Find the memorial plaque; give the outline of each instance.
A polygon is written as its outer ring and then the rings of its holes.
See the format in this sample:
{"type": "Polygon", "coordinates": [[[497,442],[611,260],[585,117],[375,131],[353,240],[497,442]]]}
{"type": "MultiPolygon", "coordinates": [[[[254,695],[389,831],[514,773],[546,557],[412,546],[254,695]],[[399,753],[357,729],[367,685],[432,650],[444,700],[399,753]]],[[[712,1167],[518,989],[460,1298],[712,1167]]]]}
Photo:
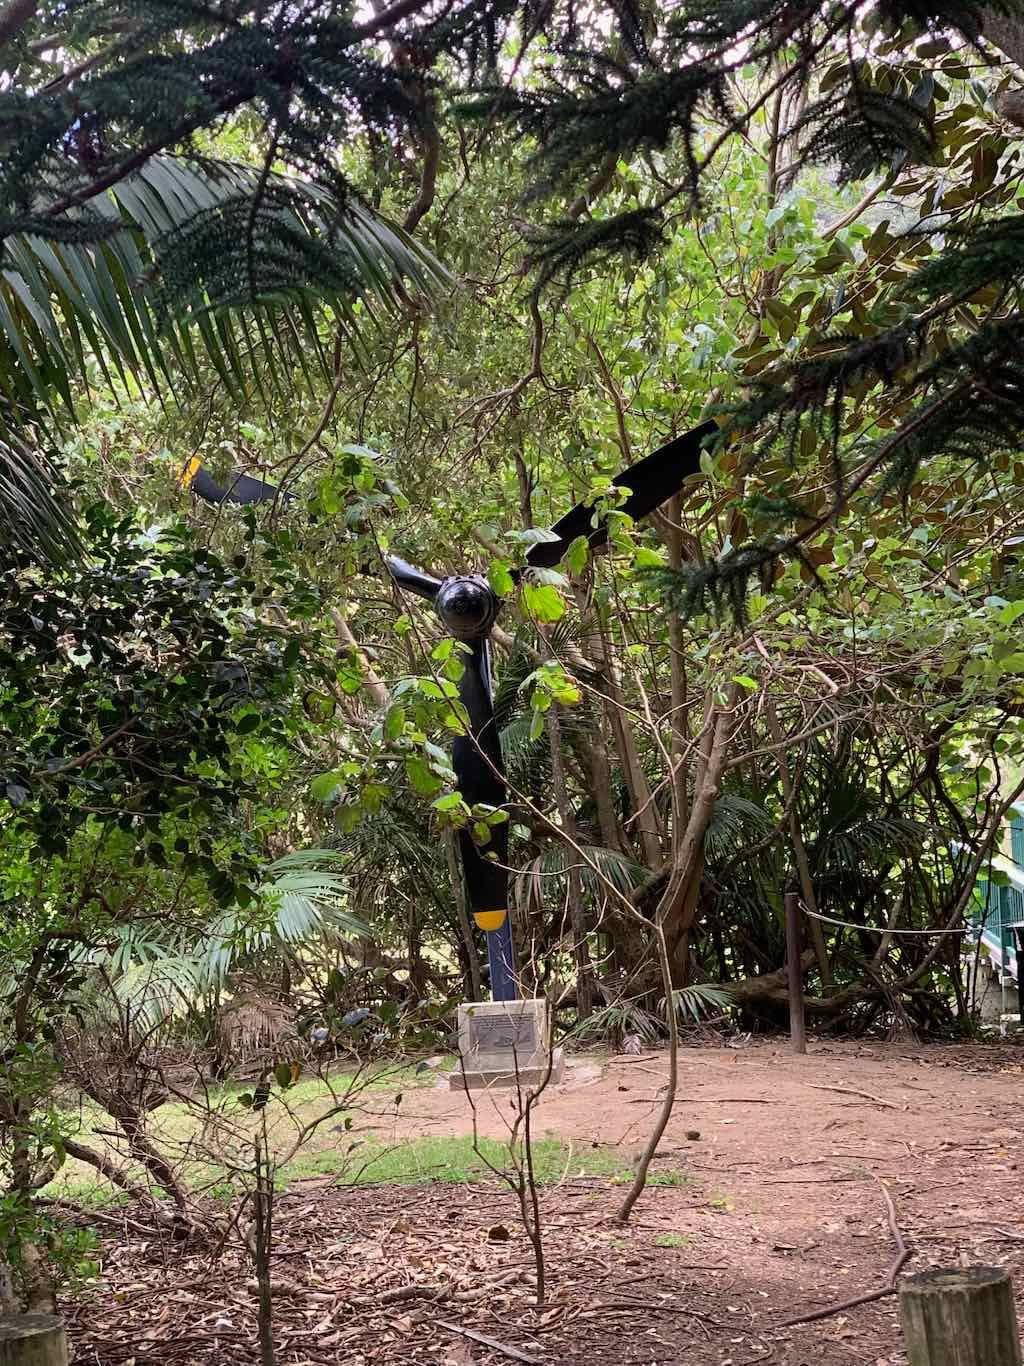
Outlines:
{"type": "Polygon", "coordinates": [[[448,1079],[451,1090],[465,1090],[494,1087],[557,1085],[562,1076],[564,1062],[561,1048],[549,1054],[549,1009],[545,998],[523,1000],[470,1003],[459,1006],[459,1063],[448,1079]]]}
{"type": "Polygon", "coordinates": [[[533,1054],[538,1046],[535,1015],[531,1014],[493,1015],[475,1015],[469,1018],[469,1045],[472,1052],[513,1052],[522,1057],[533,1054]]]}

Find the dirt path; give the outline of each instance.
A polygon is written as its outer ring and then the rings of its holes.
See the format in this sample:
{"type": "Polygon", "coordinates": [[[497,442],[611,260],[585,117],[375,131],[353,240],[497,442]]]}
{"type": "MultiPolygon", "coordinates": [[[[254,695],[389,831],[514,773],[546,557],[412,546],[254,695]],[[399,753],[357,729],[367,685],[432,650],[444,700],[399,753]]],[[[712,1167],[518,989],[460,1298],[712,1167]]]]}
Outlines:
{"type": "MultiPolygon", "coordinates": [[[[660,1183],[645,1192],[630,1228],[621,1231],[609,1220],[622,1190],[601,1179],[578,1179],[569,1160],[563,1183],[542,1192],[549,1289],[545,1308],[534,1309],[530,1251],[509,1192],[488,1186],[338,1189],[332,1179],[299,1184],[279,1202],[281,1366],[328,1362],[357,1366],[413,1362],[458,1366],[516,1361],[443,1325],[460,1325],[553,1366],[748,1366],[761,1360],[787,1366],[903,1363],[894,1299],[889,1298],[810,1324],[783,1330],[784,1320],[882,1285],[894,1253],[883,1183],[913,1255],[908,1272],[966,1261],[1009,1266],[1024,1293],[1024,1098],[1024,1049],[817,1045],[805,1059],[762,1043],[744,1048],[687,1049],[682,1060],[680,1098],[655,1170],[660,1183]],[[499,1223],[510,1235],[496,1242],[487,1232],[499,1223]]],[[[228,1258],[211,1271],[201,1255],[137,1241],[108,1243],[103,1285],[73,1308],[79,1362],[142,1366],[165,1361],[253,1361],[251,1292],[245,1268],[228,1258]]],[[[618,1145],[627,1167],[647,1131],[664,1077],[663,1057],[578,1063],[539,1108],[539,1129],[578,1145],[618,1145]]],[[[374,1100],[364,1124],[389,1140],[470,1132],[473,1116],[466,1095],[437,1088],[408,1092],[395,1117],[386,1095],[374,1100]]],[[[477,1101],[479,1131],[501,1138],[508,1113],[508,1098],[477,1101]]]]}

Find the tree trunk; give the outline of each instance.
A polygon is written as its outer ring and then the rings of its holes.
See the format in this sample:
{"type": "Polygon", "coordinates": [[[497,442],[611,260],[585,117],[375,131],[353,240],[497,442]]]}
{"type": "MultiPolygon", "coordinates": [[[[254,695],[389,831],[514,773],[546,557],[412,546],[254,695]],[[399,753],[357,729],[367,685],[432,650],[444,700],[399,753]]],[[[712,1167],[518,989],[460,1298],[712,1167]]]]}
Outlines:
{"type": "Polygon", "coordinates": [[[467,998],[472,1001],[484,1000],[480,962],[468,910],[464,884],[460,864],[458,859],[454,832],[446,831],[444,837],[446,857],[452,893],[464,948],[469,980],[467,998]]]}
{"type": "Polygon", "coordinates": [[[122,1101],[96,1094],[86,1088],[88,1094],[105,1108],[118,1123],[126,1136],[131,1154],[144,1167],[183,1213],[189,1206],[189,1199],[184,1187],[166,1158],[151,1143],[145,1133],[145,1121],[135,1107],[122,1101]]]}
{"type": "Polygon", "coordinates": [[[602,624],[597,633],[600,652],[600,663],[604,679],[603,694],[610,726],[616,743],[631,802],[631,823],[636,826],[647,865],[651,869],[657,868],[662,858],[662,832],[660,828],[660,815],[653,801],[651,789],[640,760],[634,736],[624,709],[620,682],[609,639],[602,624]]]}
{"type": "Polygon", "coordinates": [[[1019,18],[1007,15],[990,8],[985,8],[981,10],[982,18],[982,32],[985,39],[1000,50],[1020,67],[1024,69],[1024,22],[1019,18]]]}
{"type": "Polygon", "coordinates": [[[273,1177],[266,1164],[266,1149],[263,1141],[259,1138],[255,1145],[255,1189],[253,1193],[254,1221],[254,1258],[258,1290],[257,1324],[261,1366],[276,1366],[276,1355],[273,1328],[273,1307],[270,1265],[273,1237],[273,1177]]]}
{"type": "Polygon", "coordinates": [[[339,610],[333,608],[330,614],[335,625],[340,640],[353,654],[358,663],[363,676],[363,685],[375,705],[382,709],[388,706],[390,701],[389,691],[377,675],[364,652],[356,640],[346,620],[339,610]]]}
{"type": "Polygon", "coordinates": [[[800,883],[801,891],[807,909],[813,913],[809,920],[809,937],[815,954],[823,988],[827,989],[832,983],[832,974],[821,923],[812,917],[817,914],[818,906],[793,785],[787,760],[782,746],[784,738],[773,702],[769,699],[765,708],[769,731],[776,746],[776,759],[786,807],[795,861],[800,883]]]}
{"type": "MultiPolygon", "coordinates": [[[[1019,67],[1024,68],[1024,24],[1019,19],[985,8],[982,12],[983,35],[988,42],[999,49],[1019,67]]],[[[1000,116],[1017,127],[1024,129],[1024,91],[1017,87],[1005,91],[995,97],[995,106],[1000,116]]]]}
{"type": "Polygon", "coordinates": [[[8,1261],[0,1259],[0,1318],[16,1315],[22,1307],[20,1299],[16,1289],[13,1269],[8,1261]]]}
{"type": "MultiPolygon", "coordinates": [[[[32,1100],[16,1096],[11,1105],[11,1169],[12,1177],[9,1193],[17,1205],[29,1207],[36,1186],[34,1181],[35,1169],[29,1135],[32,1115],[32,1100]]],[[[55,1292],[52,1274],[45,1252],[30,1238],[17,1238],[17,1245],[21,1260],[20,1276],[20,1288],[23,1307],[30,1313],[52,1313],[55,1309],[55,1292]]]]}
{"type": "Polygon", "coordinates": [[[734,722],[733,713],[737,695],[737,684],[729,687],[725,706],[709,705],[700,742],[689,819],[675,850],[668,884],[658,906],[657,916],[664,928],[673,967],[675,985],[682,985],[686,975],[685,958],[680,963],[680,951],[695,920],[704,861],[704,841],[720,791],[730,750],[734,722]]]}
{"type": "Polygon", "coordinates": [[[421,927],[417,906],[414,901],[410,901],[407,913],[407,954],[410,985],[416,999],[423,1000],[428,994],[426,968],[422,952],[421,927]]]}
{"type": "Polygon", "coordinates": [[[38,8],[37,0],[10,0],[10,3],[0,10],[0,47],[11,41],[18,33],[36,15],[38,8]]]}
{"type": "MultiPolygon", "coordinates": [[[[628,851],[628,842],[621,831],[614,801],[611,760],[609,756],[605,727],[609,722],[609,706],[605,698],[605,704],[597,716],[597,723],[588,745],[587,762],[592,781],[592,794],[596,804],[602,841],[606,847],[624,853],[628,851]]],[[[591,665],[603,673],[604,669],[604,656],[599,642],[590,639],[585,646],[585,653],[591,665]]],[[[575,584],[575,597],[581,616],[589,610],[586,591],[581,584],[575,584]]]]}
{"type": "MultiPolygon", "coordinates": [[[[594,1010],[595,985],[583,908],[580,872],[574,852],[568,851],[571,864],[568,875],[567,904],[577,970],[577,1012],[581,1020],[588,1019],[594,1010]]],[[[578,840],[575,821],[569,800],[562,751],[561,733],[557,705],[553,703],[548,713],[548,729],[552,760],[553,784],[562,828],[573,841],[578,840]]]]}
{"type": "MultiPolygon", "coordinates": [[[[670,753],[672,776],[672,827],[673,845],[681,836],[689,816],[686,750],[689,737],[688,712],[688,692],[682,622],[678,613],[670,612],[668,616],[668,639],[670,654],[671,704],[670,720],[672,735],[670,753]]],[[[681,524],[682,497],[678,493],[672,499],[662,515],[656,517],[655,521],[666,547],[669,568],[679,572],[683,562],[683,534],[681,524]]]]}

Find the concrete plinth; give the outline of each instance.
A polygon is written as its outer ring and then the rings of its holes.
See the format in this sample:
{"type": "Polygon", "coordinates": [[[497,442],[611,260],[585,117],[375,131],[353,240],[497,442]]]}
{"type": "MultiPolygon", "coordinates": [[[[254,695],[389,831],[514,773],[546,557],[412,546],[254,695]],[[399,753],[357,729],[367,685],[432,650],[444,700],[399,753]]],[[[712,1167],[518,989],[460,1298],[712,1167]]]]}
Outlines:
{"type": "Polygon", "coordinates": [[[557,1084],[564,1072],[564,1058],[561,1049],[556,1049],[549,1067],[550,1025],[547,1000],[541,999],[478,1003],[459,1007],[459,1064],[449,1076],[450,1090],[497,1088],[540,1087],[548,1078],[549,1084],[557,1084]]]}
{"type": "Polygon", "coordinates": [[[449,1089],[454,1091],[486,1089],[491,1087],[500,1088],[514,1088],[516,1084],[525,1089],[537,1088],[547,1080],[547,1085],[556,1085],[562,1080],[564,1073],[564,1054],[562,1049],[555,1048],[549,1078],[546,1059],[542,1065],[502,1069],[472,1069],[467,1066],[464,1073],[460,1067],[449,1074],[449,1089]]]}

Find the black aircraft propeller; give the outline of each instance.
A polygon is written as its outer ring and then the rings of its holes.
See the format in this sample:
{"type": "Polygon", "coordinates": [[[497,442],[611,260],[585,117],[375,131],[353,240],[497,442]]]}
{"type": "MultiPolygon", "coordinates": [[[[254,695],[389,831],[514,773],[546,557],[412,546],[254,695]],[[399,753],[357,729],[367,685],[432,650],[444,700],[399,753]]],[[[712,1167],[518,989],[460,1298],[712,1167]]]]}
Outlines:
{"type": "MultiPolygon", "coordinates": [[[[386,567],[397,585],[432,602],[448,633],[468,647],[457,692],[469,718],[469,733],[454,739],[452,761],[460,792],[467,805],[501,808],[508,797],[493,705],[490,636],[502,602],[480,574],[455,575],[441,579],[424,572],[396,556],[386,556],[386,567]]],[[[514,959],[508,915],[508,823],[492,826],[490,842],[482,850],[464,828],[458,834],[468,902],[477,923],[487,934],[492,994],[495,1000],[516,999],[514,959]]],[[[672,441],[616,476],[614,484],[629,492],[618,508],[636,521],[652,512],[679,491],[685,479],[700,472],[700,455],[707,439],[719,429],[709,420],[672,441]]],[[[512,575],[517,581],[532,568],[551,568],[560,561],[573,541],[583,535],[593,550],[607,543],[609,532],[607,518],[595,517],[593,503],[579,503],[550,529],[554,538],[533,545],[527,553],[525,566],[512,575]]],[[[246,504],[274,500],[278,489],[239,472],[224,486],[218,485],[193,459],[181,481],[205,502],[246,504]]]]}

